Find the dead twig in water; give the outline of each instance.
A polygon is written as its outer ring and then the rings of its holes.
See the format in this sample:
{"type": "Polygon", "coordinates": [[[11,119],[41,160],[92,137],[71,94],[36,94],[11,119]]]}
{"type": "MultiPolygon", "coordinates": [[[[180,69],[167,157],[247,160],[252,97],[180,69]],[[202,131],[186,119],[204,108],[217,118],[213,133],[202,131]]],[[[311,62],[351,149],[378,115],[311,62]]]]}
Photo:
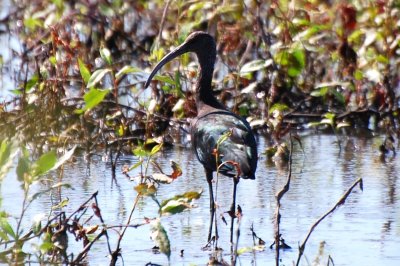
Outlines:
{"type": "Polygon", "coordinates": [[[292,171],[292,159],[293,143],[291,133],[290,135],[290,145],[289,162],[288,174],[286,183],[282,189],[276,194],[277,207],[276,207],[274,223],[275,222],[274,226],[275,228],[275,249],[276,253],[275,258],[276,266],[279,266],[279,258],[280,256],[279,251],[281,246],[280,243],[281,239],[280,228],[280,205],[281,207],[280,201],[284,194],[289,191],[290,184],[292,171]]]}
{"type": "Polygon", "coordinates": [[[344,204],[347,198],[355,187],[359,184],[361,190],[363,190],[363,182],[362,178],[358,178],[352,185],[342,196],[332,208],[318,219],[311,227],[306,237],[303,241],[301,245],[299,247],[299,253],[298,258],[296,264],[296,266],[298,266],[301,258],[304,252],[305,247],[308,240],[314,230],[318,224],[330,214],[334,212],[338,207],[344,204]]]}
{"type": "Polygon", "coordinates": [[[134,211],[141,196],[141,193],[138,193],[135,200],[133,205],[129,216],[125,226],[123,227],[122,231],[119,235],[118,241],[117,242],[117,246],[115,250],[115,251],[112,252],[111,256],[111,260],[110,265],[115,265],[119,256],[120,256],[120,246],[124,235],[126,231],[130,224],[134,211]]]}

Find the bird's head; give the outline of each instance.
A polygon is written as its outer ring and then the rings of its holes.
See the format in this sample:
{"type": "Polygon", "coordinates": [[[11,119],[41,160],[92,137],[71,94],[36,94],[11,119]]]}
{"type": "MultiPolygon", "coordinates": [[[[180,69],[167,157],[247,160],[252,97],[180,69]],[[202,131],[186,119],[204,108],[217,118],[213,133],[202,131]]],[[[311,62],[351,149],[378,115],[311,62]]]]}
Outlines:
{"type": "Polygon", "coordinates": [[[197,31],[190,34],[183,43],[162,58],[160,62],[156,65],[150,74],[145,84],[145,88],[148,87],[152,79],[159,69],[167,63],[177,57],[181,55],[189,52],[193,52],[197,55],[199,62],[201,66],[208,64],[212,67],[214,66],[216,55],[216,45],[213,37],[205,32],[197,31]]]}

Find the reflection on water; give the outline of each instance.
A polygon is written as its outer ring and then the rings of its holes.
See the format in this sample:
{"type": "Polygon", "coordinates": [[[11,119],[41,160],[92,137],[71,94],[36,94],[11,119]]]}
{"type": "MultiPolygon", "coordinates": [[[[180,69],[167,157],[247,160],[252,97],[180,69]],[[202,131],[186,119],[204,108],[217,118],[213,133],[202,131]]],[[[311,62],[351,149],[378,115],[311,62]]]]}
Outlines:
{"type": "MultiPolygon", "coordinates": [[[[293,175],[290,190],[282,199],[281,217],[281,231],[285,240],[293,249],[282,252],[282,265],[291,265],[297,258],[297,245],[303,240],[311,225],[323,214],[330,209],[357,178],[362,177],[364,181],[364,192],[357,189],[350,195],[345,204],[324,220],[316,229],[309,239],[301,265],[309,265],[318,261],[325,266],[330,255],[336,265],[396,265],[400,259],[400,202],[398,194],[400,162],[394,159],[382,163],[377,152],[381,139],[350,139],[345,142],[341,154],[333,136],[307,136],[302,139],[303,151],[296,143],[293,158],[293,175]],[[325,248],[319,249],[322,242],[325,248]]],[[[164,169],[169,169],[169,159],[178,162],[182,167],[183,175],[171,184],[162,186],[158,192],[157,199],[162,200],[190,190],[204,190],[204,194],[196,203],[197,207],[177,215],[162,218],[162,222],[168,233],[172,246],[171,265],[207,264],[209,254],[199,248],[206,242],[209,215],[208,204],[208,191],[202,167],[189,149],[175,148],[164,151],[157,159],[164,169]],[[184,255],[180,256],[180,250],[184,250],[184,255]]],[[[67,211],[73,211],[96,191],[99,191],[99,205],[106,223],[110,225],[119,225],[126,221],[135,198],[134,183],[130,181],[118,170],[117,177],[117,184],[111,182],[110,166],[95,157],[89,166],[82,159],[66,167],[63,181],[73,184],[74,190],[63,190],[62,194],[42,197],[31,206],[27,214],[29,216],[49,210],[51,202],[55,203],[59,200],[68,197],[70,201],[67,211]]],[[[269,245],[273,239],[273,218],[275,207],[275,193],[280,190],[286,179],[287,169],[279,169],[267,162],[265,156],[261,156],[256,180],[243,180],[239,183],[237,201],[243,210],[239,248],[252,246],[253,240],[249,229],[253,223],[255,232],[269,245]]],[[[150,240],[150,230],[149,225],[135,229],[129,228],[122,244],[122,252],[125,265],[143,265],[149,262],[167,265],[166,256],[152,254],[151,249],[155,244],[150,240]]],[[[19,216],[20,210],[14,207],[22,204],[22,193],[13,176],[7,176],[2,185],[3,207],[15,216],[19,216]]],[[[272,265],[274,261],[274,251],[266,248],[263,252],[247,253],[239,256],[238,265],[272,265]]],[[[221,212],[229,209],[231,197],[232,180],[222,176],[218,184],[218,202],[221,212]]],[[[140,204],[134,215],[133,223],[141,223],[144,217],[157,217],[157,205],[150,198],[145,198],[140,204]]],[[[108,261],[105,255],[107,251],[106,242],[103,240],[93,246],[88,259],[90,265],[105,265],[108,261]]],[[[220,246],[229,249],[229,227],[219,221],[220,246]]],[[[137,161],[133,156],[126,156],[121,159],[119,169],[125,164],[132,165],[137,161]]],[[[82,243],[76,244],[70,238],[70,251],[79,252],[82,243]]],[[[117,235],[111,232],[114,246],[117,235]]],[[[260,139],[259,148],[261,152],[264,143],[260,139]]],[[[225,250],[226,258],[229,262],[229,250],[225,250]]],[[[43,189],[43,185],[37,184],[36,189],[43,189]]]]}

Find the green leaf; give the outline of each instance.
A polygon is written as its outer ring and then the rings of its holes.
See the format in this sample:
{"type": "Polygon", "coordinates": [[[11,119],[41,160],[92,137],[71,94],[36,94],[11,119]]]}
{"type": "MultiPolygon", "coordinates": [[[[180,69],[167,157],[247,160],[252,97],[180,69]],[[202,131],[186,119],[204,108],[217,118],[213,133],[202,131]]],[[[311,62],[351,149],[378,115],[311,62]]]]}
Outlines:
{"type": "MultiPolygon", "coordinates": [[[[164,210],[164,211],[169,212],[166,210],[169,208],[174,208],[174,205],[178,205],[185,204],[187,209],[189,206],[190,208],[189,203],[190,203],[195,199],[199,199],[202,194],[202,190],[198,191],[190,191],[183,194],[180,194],[173,197],[169,199],[163,201],[160,206],[162,208],[161,209],[168,205],[167,209],[165,209],[164,210]],[[174,202],[170,204],[169,203],[170,201],[174,202]]],[[[162,214],[163,212],[163,210],[161,210],[162,214]]]]}
{"type": "Polygon", "coordinates": [[[117,74],[115,75],[116,79],[120,79],[123,76],[127,74],[134,73],[143,72],[142,70],[136,67],[134,67],[126,65],[127,66],[125,66],[119,70],[117,74]]]}
{"type": "Polygon", "coordinates": [[[167,83],[171,85],[175,85],[175,81],[171,78],[168,76],[155,75],[153,79],[153,80],[157,80],[162,82],[167,83]]]}
{"type": "Polygon", "coordinates": [[[130,167],[129,167],[128,171],[130,171],[137,168],[138,167],[143,164],[143,159],[140,159],[139,161],[130,167]]]}
{"type": "Polygon", "coordinates": [[[190,204],[182,199],[178,200],[169,200],[165,205],[161,207],[161,214],[165,215],[166,214],[175,214],[183,212],[186,209],[190,208],[190,204]]]}
{"type": "Polygon", "coordinates": [[[37,84],[39,80],[39,78],[37,74],[34,74],[27,82],[25,87],[25,91],[28,92],[36,85],[37,85],[37,84]]]}
{"type": "Polygon", "coordinates": [[[0,181],[2,180],[4,176],[8,173],[9,170],[12,165],[13,160],[16,155],[18,150],[16,145],[14,142],[7,139],[4,139],[0,144],[0,181]]]}
{"type": "Polygon", "coordinates": [[[9,223],[6,218],[0,218],[0,227],[4,233],[5,232],[8,235],[15,239],[16,235],[13,229],[9,223]]]}
{"type": "Polygon", "coordinates": [[[65,198],[67,199],[64,199],[60,202],[57,204],[52,206],[52,210],[60,209],[68,205],[69,201],[69,198],[65,198]]]}
{"type": "Polygon", "coordinates": [[[133,154],[138,157],[145,157],[149,155],[149,154],[145,149],[144,151],[143,147],[137,147],[133,150],[133,154]]]}
{"type": "Polygon", "coordinates": [[[112,61],[111,54],[110,50],[105,47],[102,47],[100,50],[100,55],[103,60],[109,65],[112,65],[112,61]]]}
{"type": "Polygon", "coordinates": [[[30,169],[30,162],[28,158],[26,157],[20,157],[18,161],[18,164],[16,170],[17,176],[19,181],[23,181],[24,179],[25,174],[28,174],[30,169]]]}
{"type": "Polygon", "coordinates": [[[288,69],[288,72],[289,76],[294,77],[298,76],[301,72],[305,66],[305,53],[303,49],[297,49],[292,52],[292,53],[290,65],[288,69]]]}
{"type": "Polygon", "coordinates": [[[25,27],[26,27],[31,30],[34,30],[39,27],[43,27],[43,21],[42,21],[39,19],[31,17],[24,19],[24,23],[25,27]]]}
{"type": "Polygon", "coordinates": [[[61,166],[63,164],[71,158],[74,153],[75,150],[77,146],[75,145],[74,147],[67,152],[62,156],[61,156],[50,170],[54,170],[61,166]]]}
{"type": "Polygon", "coordinates": [[[283,112],[289,110],[289,107],[285,104],[280,103],[277,103],[273,104],[269,110],[270,115],[271,114],[275,111],[278,111],[283,112]]]}
{"type": "Polygon", "coordinates": [[[254,60],[247,63],[242,66],[239,72],[240,76],[242,76],[250,72],[253,72],[261,70],[271,65],[272,65],[273,61],[272,59],[265,60],[259,59],[261,60],[254,60]]]}
{"type": "Polygon", "coordinates": [[[158,152],[159,152],[163,145],[162,143],[155,145],[152,149],[150,153],[150,156],[152,156],[158,152]]]}
{"type": "Polygon", "coordinates": [[[150,183],[141,183],[134,187],[134,188],[137,192],[144,196],[150,196],[154,195],[157,191],[157,189],[154,184],[150,183]]]}
{"type": "Polygon", "coordinates": [[[85,106],[83,109],[80,110],[84,111],[89,110],[95,107],[103,101],[105,97],[110,91],[109,89],[103,90],[97,89],[92,87],[84,96],[85,106]]]}
{"type": "Polygon", "coordinates": [[[57,161],[57,159],[56,152],[53,150],[44,154],[34,163],[33,168],[33,173],[32,173],[34,177],[42,175],[46,173],[52,169],[55,165],[57,161]]]}
{"type": "Polygon", "coordinates": [[[160,252],[166,255],[169,259],[171,254],[170,243],[166,230],[164,228],[161,224],[159,219],[157,219],[150,224],[152,225],[151,232],[151,238],[156,244],[159,248],[160,252]]]}
{"type": "Polygon", "coordinates": [[[99,69],[93,72],[88,81],[87,88],[91,88],[93,87],[102,80],[102,79],[107,73],[111,72],[111,69],[105,68],[107,69],[99,69]]]}
{"type": "Polygon", "coordinates": [[[87,85],[89,81],[91,76],[90,73],[89,69],[86,66],[80,58],[78,58],[78,63],[81,76],[82,77],[85,84],[86,85],[87,85]]]}

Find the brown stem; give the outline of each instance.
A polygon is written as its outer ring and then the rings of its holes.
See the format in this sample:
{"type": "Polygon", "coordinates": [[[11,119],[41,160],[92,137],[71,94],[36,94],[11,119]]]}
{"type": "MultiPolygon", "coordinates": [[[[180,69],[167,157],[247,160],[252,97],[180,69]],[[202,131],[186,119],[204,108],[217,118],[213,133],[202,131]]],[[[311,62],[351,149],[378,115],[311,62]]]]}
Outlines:
{"type": "Polygon", "coordinates": [[[297,261],[296,266],[298,266],[301,258],[304,252],[305,247],[308,240],[314,230],[318,224],[330,214],[334,212],[337,208],[345,203],[345,201],[355,187],[359,184],[361,190],[363,190],[363,182],[362,178],[359,178],[352,184],[350,188],[346,191],[332,208],[318,219],[311,227],[306,237],[303,241],[301,245],[299,247],[299,253],[297,261]]]}
{"type": "Polygon", "coordinates": [[[286,183],[282,189],[276,194],[277,208],[276,206],[275,217],[275,226],[274,224],[275,230],[275,254],[276,252],[275,258],[276,266],[279,266],[279,262],[280,252],[279,254],[280,246],[280,217],[281,219],[280,210],[280,205],[281,207],[280,201],[284,194],[289,191],[290,184],[292,171],[292,159],[293,143],[291,133],[290,135],[290,147],[289,162],[289,166],[287,179],[286,183]]]}

